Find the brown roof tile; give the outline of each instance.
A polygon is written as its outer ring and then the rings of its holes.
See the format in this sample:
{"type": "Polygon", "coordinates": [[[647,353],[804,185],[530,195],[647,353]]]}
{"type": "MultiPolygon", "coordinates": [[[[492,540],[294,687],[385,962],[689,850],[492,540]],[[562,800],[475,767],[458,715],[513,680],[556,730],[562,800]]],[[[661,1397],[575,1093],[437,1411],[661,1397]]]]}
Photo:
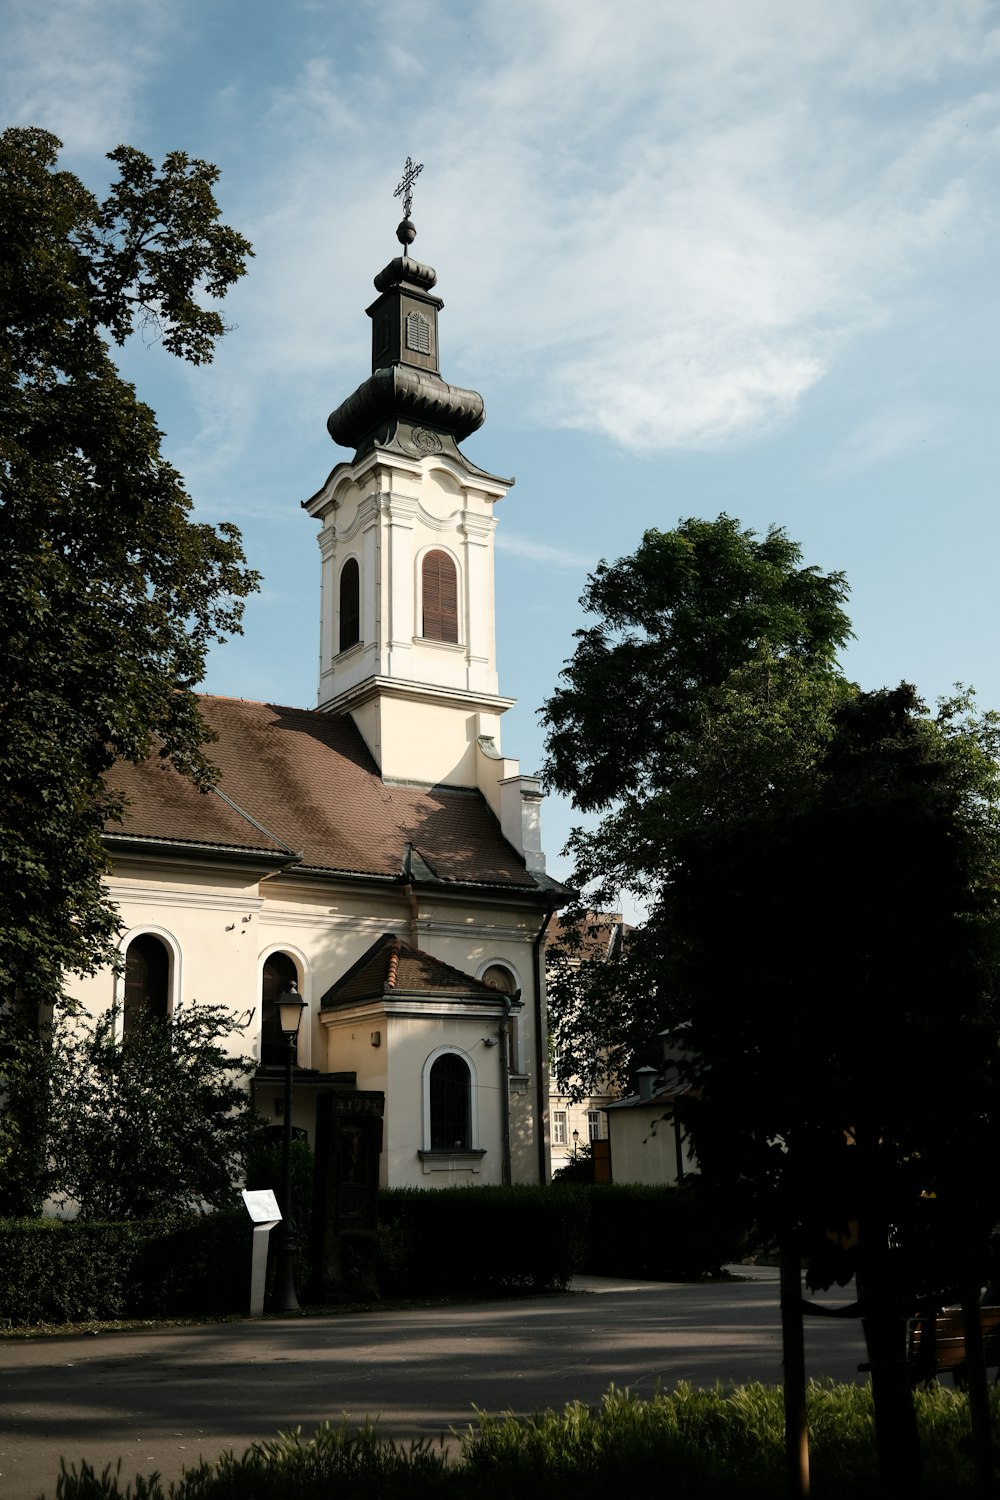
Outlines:
{"type": "Polygon", "coordinates": [[[333,1008],[375,998],[390,998],[395,994],[458,995],[483,1002],[496,1002],[501,996],[497,989],[464,973],[426,953],[405,943],[396,934],[386,933],[322,996],[321,1007],[333,1008]]]}
{"type": "Polygon", "coordinates": [[[569,931],[558,916],[554,917],[546,932],[546,948],[551,954],[572,959],[592,961],[611,958],[624,937],[632,928],[623,922],[622,913],[615,913],[588,911],[583,916],[578,929],[569,931]]]}
{"type": "Polygon", "coordinates": [[[165,764],[153,759],[141,767],[118,766],[109,779],[131,798],[123,824],[110,827],[111,834],[260,849],[294,851],[306,868],[387,877],[401,874],[410,844],[438,880],[537,889],[536,885],[479,792],[456,788],[424,788],[385,784],[351,718],[246,701],[205,696],[200,699],[203,716],[219,738],[207,750],[220,772],[218,792],[201,795],[165,764]]]}

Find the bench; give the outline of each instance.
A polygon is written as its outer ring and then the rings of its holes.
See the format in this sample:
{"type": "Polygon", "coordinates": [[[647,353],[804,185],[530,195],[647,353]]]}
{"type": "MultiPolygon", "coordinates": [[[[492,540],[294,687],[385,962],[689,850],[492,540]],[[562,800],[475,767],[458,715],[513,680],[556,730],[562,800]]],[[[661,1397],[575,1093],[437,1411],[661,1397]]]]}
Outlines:
{"type": "MultiPolygon", "coordinates": [[[[964,1318],[959,1308],[942,1310],[935,1317],[919,1316],[908,1320],[907,1359],[912,1368],[915,1383],[928,1382],[941,1372],[951,1372],[956,1385],[963,1386],[966,1361],[964,1318]]],[[[986,1367],[1000,1367],[1000,1306],[982,1306],[980,1310],[986,1367]]]]}

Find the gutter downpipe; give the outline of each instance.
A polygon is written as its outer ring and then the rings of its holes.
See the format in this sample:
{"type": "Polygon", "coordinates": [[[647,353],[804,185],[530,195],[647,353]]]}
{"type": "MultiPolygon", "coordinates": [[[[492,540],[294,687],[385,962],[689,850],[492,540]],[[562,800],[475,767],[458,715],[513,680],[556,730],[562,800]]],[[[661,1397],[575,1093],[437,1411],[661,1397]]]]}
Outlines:
{"type": "Polygon", "coordinates": [[[497,1027],[500,1046],[501,1098],[502,1120],[502,1184],[510,1187],[512,1180],[511,1139],[509,1086],[510,1070],[510,1018],[512,1007],[511,996],[503,994],[504,1015],[497,1027]]]}
{"type": "Polygon", "coordinates": [[[546,932],[556,909],[554,904],[547,908],[543,923],[533,943],[533,963],[535,1046],[537,1074],[536,1087],[536,1124],[539,1182],[544,1186],[548,1180],[548,1155],[546,1145],[546,1119],[548,1098],[545,1041],[542,1024],[541,1000],[544,987],[544,963],[542,946],[546,932]]]}

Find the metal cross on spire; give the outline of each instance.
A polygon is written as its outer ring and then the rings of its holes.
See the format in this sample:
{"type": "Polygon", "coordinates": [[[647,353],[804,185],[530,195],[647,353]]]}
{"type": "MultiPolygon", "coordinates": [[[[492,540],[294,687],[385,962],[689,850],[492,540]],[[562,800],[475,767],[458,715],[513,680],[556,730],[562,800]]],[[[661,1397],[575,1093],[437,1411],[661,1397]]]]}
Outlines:
{"type": "Polygon", "coordinates": [[[412,208],[413,184],[423,169],[423,164],[414,164],[412,160],[408,155],[406,161],[402,178],[394,192],[394,197],[402,197],[404,217],[409,220],[412,208]]]}

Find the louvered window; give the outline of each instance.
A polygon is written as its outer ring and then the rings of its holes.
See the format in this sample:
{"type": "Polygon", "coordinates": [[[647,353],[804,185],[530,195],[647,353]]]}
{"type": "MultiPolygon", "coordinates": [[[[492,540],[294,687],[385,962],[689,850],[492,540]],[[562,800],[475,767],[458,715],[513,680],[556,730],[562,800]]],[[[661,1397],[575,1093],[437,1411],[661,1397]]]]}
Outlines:
{"type": "Polygon", "coordinates": [[[359,568],[356,559],[350,558],[344,565],[340,577],[339,622],[339,651],[343,652],[360,641],[360,591],[359,568]]]}
{"type": "Polygon", "coordinates": [[[431,347],[431,331],[429,322],[420,312],[412,312],[406,316],[406,345],[407,349],[420,354],[429,355],[431,347]]]}
{"type": "Polygon", "coordinates": [[[422,636],[427,639],[451,643],[458,643],[458,599],[457,572],[453,560],[444,551],[434,550],[425,555],[422,566],[422,636]]]}

